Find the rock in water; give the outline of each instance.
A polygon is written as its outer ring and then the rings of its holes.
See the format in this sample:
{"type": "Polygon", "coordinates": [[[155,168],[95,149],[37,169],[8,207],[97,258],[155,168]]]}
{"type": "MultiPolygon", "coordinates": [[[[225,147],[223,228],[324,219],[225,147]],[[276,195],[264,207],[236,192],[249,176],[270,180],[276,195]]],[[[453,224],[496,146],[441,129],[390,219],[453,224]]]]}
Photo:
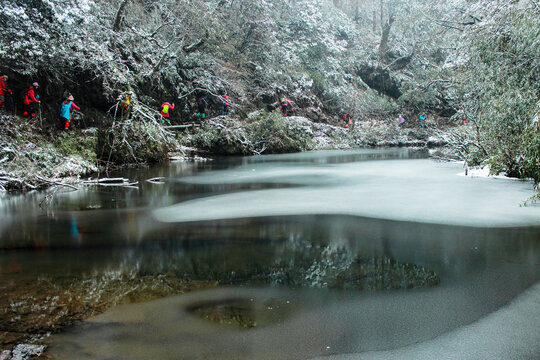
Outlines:
{"type": "MultiPolygon", "coordinates": [[[[44,352],[45,346],[41,345],[19,344],[13,350],[11,360],[26,360],[33,356],[38,356],[44,352]]],[[[10,358],[5,358],[8,359],[10,358]]]]}

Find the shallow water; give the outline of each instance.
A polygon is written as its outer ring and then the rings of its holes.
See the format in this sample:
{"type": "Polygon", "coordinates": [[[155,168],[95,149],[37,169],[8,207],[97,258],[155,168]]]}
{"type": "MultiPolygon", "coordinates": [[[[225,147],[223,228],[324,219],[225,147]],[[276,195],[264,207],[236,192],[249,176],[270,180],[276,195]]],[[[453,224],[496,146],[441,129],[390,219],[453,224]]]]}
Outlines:
{"type": "MultiPolygon", "coordinates": [[[[202,164],[173,163],[169,166],[129,172],[124,175],[141,182],[136,189],[92,188],[83,191],[59,193],[44,202],[42,193],[0,200],[1,279],[7,280],[6,270],[16,264],[20,272],[60,277],[68,273],[86,273],[99,270],[134,272],[142,276],[170,273],[190,279],[219,281],[220,287],[141,304],[118,307],[56,337],[50,352],[58,359],[106,359],[303,359],[347,353],[364,358],[421,358],[410,346],[427,347],[439,338],[439,348],[450,348],[445,339],[504,310],[510,302],[540,280],[540,207],[519,207],[531,195],[532,184],[499,179],[472,179],[456,175],[462,170],[459,164],[436,163],[425,159],[426,153],[403,150],[323,152],[219,160],[202,164]],[[165,176],[164,185],[150,184],[143,180],[158,176],[165,176]]],[[[485,333],[493,343],[538,324],[538,311],[525,300],[530,318],[509,329],[494,321],[500,332],[485,333]]],[[[540,336],[531,335],[510,353],[510,358],[528,359],[540,354],[540,336]]]]}

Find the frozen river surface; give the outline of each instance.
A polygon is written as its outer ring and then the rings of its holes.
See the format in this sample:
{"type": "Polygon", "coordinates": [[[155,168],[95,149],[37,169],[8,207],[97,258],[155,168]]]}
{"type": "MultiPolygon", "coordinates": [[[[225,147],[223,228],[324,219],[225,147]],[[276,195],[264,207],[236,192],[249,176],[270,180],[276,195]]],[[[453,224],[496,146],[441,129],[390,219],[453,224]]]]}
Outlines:
{"type": "MultiPolygon", "coordinates": [[[[78,238],[78,246],[108,242],[129,244],[121,263],[146,273],[173,272],[187,278],[219,281],[217,288],[135,305],[120,306],[56,337],[51,352],[57,359],[71,359],[75,352],[78,359],[500,359],[540,359],[540,273],[540,206],[521,206],[532,194],[532,183],[504,179],[464,177],[461,163],[440,163],[425,159],[425,155],[405,150],[380,151],[321,152],[239,159],[232,163],[216,163],[189,171],[174,164],[151,175],[165,177],[163,185],[147,184],[139,189],[139,201],[123,210],[72,211],[56,214],[56,221],[63,216],[83,227],[85,223],[101,222],[101,231],[78,238]],[[206,307],[232,310],[232,318],[247,317],[255,320],[244,328],[209,320],[215,313],[205,313],[206,307]]],[[[88,194],[83,197],[88,204],[96,200],[88,194]]]]}
{"type": "Polygon", "coordinates": [[[333,164],[312,162],[325,156],[320,153],[304,153],[306,154],[269,157],[260,162],[255,161],[236,168],[178,179],[183,182],[195,184],[236,184],[271,183],[292,185],[288,188],[238,192],[195,200],[155,211],[155,216],[162,221],[177,222],[265,216],[320,214],[350,215],[407,221],[457,225],[505,227],[509,226],[540,225],[540,206],[519,207],[531,194],[531,183],[520,183],[510,179],[476,178],[460,176],[464,172],[462,163],[439,163],[426,159],[365,161],[333,164]]]}

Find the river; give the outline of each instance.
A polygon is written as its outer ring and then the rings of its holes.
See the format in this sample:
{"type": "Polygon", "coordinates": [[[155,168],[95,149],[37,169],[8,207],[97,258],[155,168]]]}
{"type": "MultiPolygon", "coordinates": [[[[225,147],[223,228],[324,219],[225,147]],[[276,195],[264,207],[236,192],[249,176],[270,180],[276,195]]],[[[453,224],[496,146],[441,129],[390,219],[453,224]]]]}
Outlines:
{"type": "Polygon", "coordinates": [[[4,289],[15,278],[24,278],[28,283],[46,278],[54,282],[67,277],[94,274],[129,274],[132,278],[168,276],[212,285],[170,296],[155,296],[146,301],[121,305],[69,327],[53,337],[49,352],[56,359],[305,359],[328,357],[334,359],[509,359],[531,359],[540,357],[540,307],[540,206],[521,206],[532,194],[532,183],[499,178],[465,177],[461,164],[434,162],[422,151],[399,149],[391,150],[325,151],[295,154],[219,159],[197,163],[176,162],[143,170],[127,170],[121,174],[140,183],[131,187],[90,187],[73,192],[68,189],[0,197],[0,283],[4,289]],[[145,180],[157,177],[163,178],[156,183],[145,180]]]}

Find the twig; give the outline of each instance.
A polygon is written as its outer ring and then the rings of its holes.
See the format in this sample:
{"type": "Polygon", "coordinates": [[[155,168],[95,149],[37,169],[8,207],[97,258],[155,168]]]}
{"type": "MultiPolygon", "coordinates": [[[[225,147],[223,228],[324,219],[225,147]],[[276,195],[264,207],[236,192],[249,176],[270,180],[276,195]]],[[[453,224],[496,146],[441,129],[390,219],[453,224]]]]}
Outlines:
{"type": "Polygon", "coordinates": [[[79,189],[75,186],[61,182],[60,182],[56,180],[43,178],[44,177],[37,176],[37,180],[38,179],[43,182],[50,185],[54,185],[71,188],[71,189],[76,190],[78,190],[79,189]]]}
{"type": "Polygon", "coordinates": [[[164,184],[164,182],[162,180],[166,179],[163,177],[154,177],[156,178],[147,179],[146,182],[158,184],[164,184]]]}

